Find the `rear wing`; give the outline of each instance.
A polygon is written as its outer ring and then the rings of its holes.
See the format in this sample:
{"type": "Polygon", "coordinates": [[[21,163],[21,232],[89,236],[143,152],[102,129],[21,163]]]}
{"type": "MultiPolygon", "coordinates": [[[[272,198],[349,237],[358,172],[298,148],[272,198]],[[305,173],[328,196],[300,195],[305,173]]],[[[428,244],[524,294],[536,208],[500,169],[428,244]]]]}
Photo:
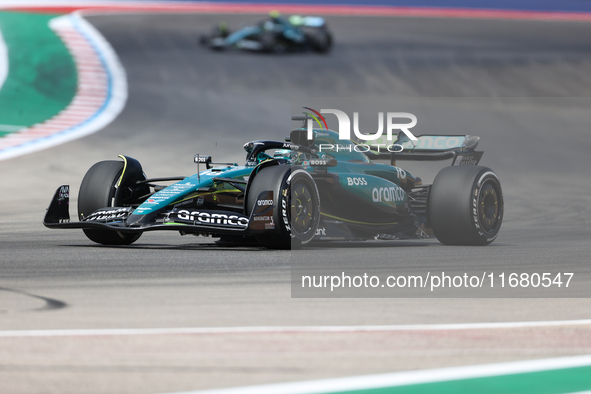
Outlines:
{"type": "Polygon", "coordinates": [[[365,153],[371,159],[377,159],[390,160],[393,166],[397,160],[428,161],[436,161],[452,159],[452,165],[477,165],[483,155],[484,151],[475,151],[480,138],[476,136],[464,135],[422,135],[418,136],[416,141],[411,140],[406,135],[401,132],[396,141],[387,141],[379,139],[375,141],[367,141],[363,143],[370,146],[371,150],[365,153]]]}
{"type": "Polygon", "coordinates": [[[316,16],[305,16],[293,15],[289,17],[289,23],[295,26],[318,27],[325,26],[325,22],[324,18],[316,16]]]}

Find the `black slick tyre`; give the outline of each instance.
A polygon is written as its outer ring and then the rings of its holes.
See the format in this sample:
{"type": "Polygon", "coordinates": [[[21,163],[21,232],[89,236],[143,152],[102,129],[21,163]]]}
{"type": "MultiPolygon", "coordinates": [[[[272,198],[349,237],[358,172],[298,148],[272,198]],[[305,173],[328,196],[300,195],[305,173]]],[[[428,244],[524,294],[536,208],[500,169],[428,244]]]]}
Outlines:
{"type": "Polygon", "coordinates": [[[322,53],[326,53],[330,51],[332,44],[332,35],[325,29],[315,29],[306,33],[309,43],[311,47],[315,52],[322,53]]]}
{"type": "MultiPolygon", "coordinates": [[[[120,161],[102,161],[93,165],[88,171],[84,177],[80,189],[78,200],[78,209],[80,221],[85,216],[89,215],[98,209],[108,207],[123,207],[123,201],[115,201],[116,185],[120,178],[123,171],[124,163],[120,161]]],[[[84,229],[85,235],[94,242],[106,245],[128,245],[136,241],[141,235],[141,233],[125,233],[106,230],[84,229]]]]}
{"type": "Polygon", "coordinates": [[[451,245],[487,245],[494,241],[498,234],[502,222],[504,211],[504,202],[499,178],[490,168],[479,166],[451,166],[443,169],[438,173],[430,189],[428,199],[428,213],[429,221],[438,240],[444,244],[451,245]]]}
{"type": "Polygon", "coordinates": [[[263,246],[270,249],[296,249],[311,241],[315,234],[320,218],[320,199],[317,187],[311,175],[302,169],[295,169],[288,165],[274,165],[261,169],[254,179],[248,190],[246,206],[248,215],[253,211],[258,196],[262,191],[272,190],[273,194],[275,207],[273,220],[275,224],[275,229],[256,236],[257,241],[263,246]]]}

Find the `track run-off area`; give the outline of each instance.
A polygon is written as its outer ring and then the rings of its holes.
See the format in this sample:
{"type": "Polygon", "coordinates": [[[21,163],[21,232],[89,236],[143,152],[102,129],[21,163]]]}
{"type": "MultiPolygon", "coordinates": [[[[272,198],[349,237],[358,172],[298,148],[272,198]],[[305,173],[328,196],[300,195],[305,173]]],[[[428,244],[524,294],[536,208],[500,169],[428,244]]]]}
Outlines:
{"type": "MultiPolygon", "coordinates": [[[[291,265],[299,258],[327,261],[346,255],[344,264],[374,271],[457,269],[487,271],[574,272],[578,285],[588,285],[590,242],[589,136],[591,76],[590,14],[569,11],[436,9],[368,6],[363,8],[277,4],[272,7],[283,12],[323,14],[335,36],[335,48],[329,55],[301,54],[279,56],[211,52],[198,45],[199,36],[223,19],[232,28],[264,18],[269,6],[198,4],[144,4],[94,5],[94,11],[77,11],[70,3],[54,9],[43,2],[37,9],[0,11],[0,53],[1,109],[0,168],[4,188],[0,200],[0,391],[8,393],[168,393],[185,392],[236,393],[415,393],[458,392],[573,393],[591,390],[591,305],[585,291],[542,298],[519,298],[519,293],[503,298],[421,298],[291,298],[291,265]],[[291,128],[292,104],[325,97],[381,97],[399,110],[417,111],[420,133],[469,134],[481,136],[482,164],[494,168],[501,180],[506,203],[505,221],[498,239],[489,247],[446,247],[435,241],[384,241],[311,247],[300,252],[272,251],[250,246],[228,247],[216,245],[214,239],[150,233],[129,247],[103,247],[91,243],[81,231],[51,231],[40,223],[53,192],[62,183],[73,187],[71,214],[75,214],[76,194],[84,173],[93,163],[125,154],[140,160],[148,177],[194,174],[193,154],[211,154],[217,161],[244,161],[242,143],[256,139],[283,139],[291,128]],[[8,154],[10,148],[28,145],[27,150],[8,154]],[[26,133],[35,137],[23,144],[26,133]]],[[[408,165],[409,170],[430,183],[440,164],[408,165]]]]}

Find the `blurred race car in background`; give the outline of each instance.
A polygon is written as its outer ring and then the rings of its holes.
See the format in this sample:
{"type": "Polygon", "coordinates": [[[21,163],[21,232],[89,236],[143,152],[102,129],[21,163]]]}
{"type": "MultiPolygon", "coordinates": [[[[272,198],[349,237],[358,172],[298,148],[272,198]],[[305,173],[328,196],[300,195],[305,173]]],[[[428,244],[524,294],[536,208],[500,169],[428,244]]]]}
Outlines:
{"type": "MultiPolygon", "coordinates": [[[[421,135],[416,142],[408,140],[401,132],[396,142],[405,148],[403,152],[373,152],[352,141],[340,139],[338,133],[324,129],[314,129],[314,138],[308,141],[306,128],[292,130],[287,142],[259,140],[244,144],[247,155],[245,164],[213,163],[210,156],[195,155],[195,162],[206,166],[207,170],[188,177],[147,178],[138,160],[121,155],[122,161],[101,161],[92,166],[83,179],[78,198],[78,221],[71,223],[69,212],[69,185],[63,185],[57,189],[44,220],[44,225],[50,228],[81,228],[91,241],[108,245],[127,245],[133,243],[146,231],[173,230],[185,234],[217,236],[227,243],[250,240],[268,248],[277,249],[296,248],[311,241],[317,241],[426,238],[433,234],[444,244],[459,245],[487,245],[497,237],[503,217],[503,197],[499,179],[491,169],[477,165],[483,152],[474,151],[480,138],[466,135],[421,135]],[[445,167],[437,175],[432,185],[423,185],[421,179],[395,165],[395,160],[441,160],[452,159],[452,166],[445,167]],[[389,159],[391,164],[375,163],[375,159],[389,159]],[[323,152],[322,148],[332,146],[337,149],[323,152]],[[158,184],[167,181],[177,182],[169,186],[158,184]]],[[[306,121],[311,118],[298,116],[291,119],[306,121]]]]}
{"type": "Polygon", "coordinates": [[[282,17],[276,12],[271,12],[269,19],[262,21],[255,25],[247,26],[232,32],[224,21],[212,29],[211,33],[200,38],[201,44],[215,50],[223,50],[231,48],[257,52],[276,53],[311,51],[322,53],[328,52],[332,46],[332,35],[328,29],[325,21],[322,17],[293,15],[286,19],[282,17]]]}

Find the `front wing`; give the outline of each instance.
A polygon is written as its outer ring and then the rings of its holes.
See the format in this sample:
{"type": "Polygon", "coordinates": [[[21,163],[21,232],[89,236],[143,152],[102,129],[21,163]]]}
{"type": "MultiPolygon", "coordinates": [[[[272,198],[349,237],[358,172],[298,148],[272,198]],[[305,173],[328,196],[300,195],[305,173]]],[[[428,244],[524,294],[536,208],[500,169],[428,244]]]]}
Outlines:
{"type": "Polygon", "coordinates": [[[272,230],[276,227],[273,221],[275,206],[265,203],[273,199],[273,191],[263,191],[258,197],[253,211],[250,216],[231,211],[209,210],[205,209],[195,210],[189,210],[173,208],[160,212],[159,218],[152,221],[146,221],[128,220],[132,217],[136,217],[140,215],[133,215],[133,207],[117,207],[101,208],[82,220],[74,222],[70,221],[69,208],[69,185],[62,185],[56,191],[42,223],[47,227],[53,229],[97,229],[129,233],[135,233],[147,231],[173,230],[188,233],[243,234],[253,234],[272,230]],[[258,203],[259,199],[262,203],[258,203]]]}

